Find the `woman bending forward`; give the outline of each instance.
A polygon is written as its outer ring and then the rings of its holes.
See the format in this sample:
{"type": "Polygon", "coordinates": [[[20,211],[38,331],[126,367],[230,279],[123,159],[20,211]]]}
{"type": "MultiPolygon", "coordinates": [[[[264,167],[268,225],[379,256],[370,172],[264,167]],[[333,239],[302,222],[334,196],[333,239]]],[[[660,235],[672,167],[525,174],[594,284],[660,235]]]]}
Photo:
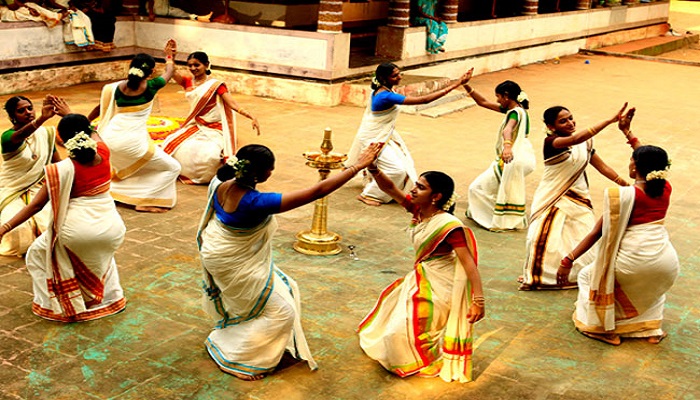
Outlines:
{"type": "Polygon", "coordinates": [[[477,266],[477,249],[474,234],[452,215],[454,207],[454,181],[444,173],[432,171],[421,174],[408,196],[398,189],[384,173],[376,169],[370,169],[380,188],[403,206],[413,216],[409,229],[415,252],[415,260],[413,270],[384,289],[375,306],[361,323],[358,329],[361,347],[369,357],[379,362],[384,368],[401,377],[415,375],[431,377],[439,375],[445,381],[472,381],[472,324],[484,317],[484,299],[482,285],[477,266]]]}
{"type": "Polygon", "coordinates": [[[108,148],[91,129],[88,119],[84,115],[70,114],[62,119],[58,126],[59,135],[64,142],[70,158],[46,167],[46,182],[32,202],[9,221],[0,227],[1,237],[41,210],[46,204],[50,202],[51,217],[48,230],[33,242],[26,256],[26,264],[33,281],[34,300],[32,310],[36,315],[51,320],[70,322],[91,320],[120,312],[125,308],[126,302],[119,280],[114,254],[123,241],[126,229],[109,193],[111,173],[108,148]]]}
{"type": "MultiPolygon", "coordinates": [[[[557,275],[558,280],[563,284],[567,283],[573,262],[596,242],[600,242],[594,262],[583,269],[578,276],[579,293],[573,318],[576,328],[587,337],[614,345],[621,344],[621,338],[645,338],[652,344],[658,344],[666,335],[662,328],[665,293],[672,287],[679,272],[679,260],[663,224],[669,205],[671,187],[666,178],[669,165],[668,156],[664,150],[655,146],[642,146],[629,130],[629,124],[620,124],[628,140],[634,149],[629,166],[630,177],[634,179],[634,186],[609,188],[605,193],[605,207],[603,215],[594,228],[569,255],[562,259],[557,275]]],[[[628,113],[629,121],[633,114],[628,113]]]]}
{"type": "Polygon", "coordinates": [[[305,338],[301,323],[300,295],[296,282],[276,266],[272,259],[272,239],[277,228],[275,214],[291,210],[327,195],[340,187],[374,160],[380,147],[372,144],[359,158],[358,163],[308,188],[287,193],[274,193],[260,192],[255,189],[257,183],[265,182],[273,172],[275,159],[271,151],[263,145],[248,145],[243,147],[221,167],[209,187],[209,200],[198,231],[197,241],[203,268],[204,309],[217,323],[205,342],[207,350],[220,369],[244,380],[258,380],[275,369],[286,349],[295,357],[307,360],[312,369],[316,368],[305,338]]]}

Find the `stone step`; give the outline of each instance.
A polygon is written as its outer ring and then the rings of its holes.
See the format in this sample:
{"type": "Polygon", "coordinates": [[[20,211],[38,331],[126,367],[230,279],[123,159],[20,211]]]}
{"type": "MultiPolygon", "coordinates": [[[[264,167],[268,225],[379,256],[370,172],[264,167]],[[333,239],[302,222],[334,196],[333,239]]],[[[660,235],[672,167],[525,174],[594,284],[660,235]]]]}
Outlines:
{"type": "Polygon", "coordinates": [[[632,41],[618,45],[602,47],[597,49],[599,52],[614,53],[620,53],[644,55],[649,56],[657,56],[661,54],[683,48],[689,47],[691,44],[698,43],[699,38],[699,34],[686,34],[679,36],[665,36],[655,37],[632,41]]]}

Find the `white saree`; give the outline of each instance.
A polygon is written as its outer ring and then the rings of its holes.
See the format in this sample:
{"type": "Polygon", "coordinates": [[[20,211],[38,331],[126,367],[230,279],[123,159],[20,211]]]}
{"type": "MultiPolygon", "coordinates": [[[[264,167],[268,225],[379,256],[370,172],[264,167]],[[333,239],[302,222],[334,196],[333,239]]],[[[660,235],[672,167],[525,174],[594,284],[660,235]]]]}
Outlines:
{"type": "Polygon", "coordinates": [[[472,381],[472,327],[467,320],[471,296],[471,288],[464,270],[453,251],[448,255],[434,256],[433,252],[452,230],[464,229],[469,249],[476,261],[477,256],[476,243],[473,233],[451,214],[443,213],[435,216],[426,222],[419,223],[410,230],[416,254],[416,259],[413,270],[384,289],[372,311],[361,322],[358,329],[360,345],[366,354],[391,372],[401,377],[417,374],[424,376],[439,376],[447,382],[454,380],[466,382],[472,381]]]}
{"type": "Polygon", "coordinates": [[[60,15],[55,12],[40,6],[33,2],[25,2],[23,7],[19,7],[16,11],[11,10],[7,7],[0,7],[0,20],[6,22],[16,22],[25,21],[44,22],[49,29],[56,27],[61,22],[60,15]],[[31,14],[30,8],[38,13],[36,16],[31,14]]]}
{"type": "Polygon", "coordinates": [[[178,131],[168,136],[162,144],[164,151],[174,157],[182,166],[181,174],[184,182],[200,184],[210,182],[222,164],[222,159],[234,155],[237,149],[235,113],[225,105],[221,97],[216,92],[223,82],[213,79],[209,79],[203,84],[185,93],[186,97],[190,103],[191,107],[190,113],[178,131]]]}
{"type": "Polygon", "coordinates": [[[170,208],[176,205],[176,182],[180,172],[180,164],[152,142],[147,130],[147,121],[150,114],[153,102],[137,106],[120,107],[116,105],[115,94],[119,81],[104,86],[101,97],[98,132],[111,151],[111,159],[113,172],[112,195],[116,201],[136,206],[152,206],[170,208]]]}
{"type": "Polygon", "coordinates": [[[126,229],[108,192],[108,183],[83,196],[70,198],[75,171],[72,160],[68,159],[46,167],[46,181],[52,213],[48,230],[34,241],[27,254],[26,260],[27,268],[32,276],[34,297],[32,311],[37,315],[46,319],[67,322],[87,321],[118,313],[125,308],[126,302],[119,280],[114,254],[123,241],[126,229]]]}
{"type": "MultiPolygon", "coordinates": [[[[592,140],[587,141],[571,147],[564,152],[545,160],[544,173],[533,198],[530,220],[527,237],[527,256],[524,266],[523,279],[523,289],[564,289],[558,285],[556,276],[561,260],[574,249],[593,227],[595,222],[585,170],[592,154],[592,140]]],[[[594,251],[588,251],[577,259],[568,278],[573,284],[564,288],[575,288],[577,274],[582,268],[593,260],[594,251]]]]}
{"type": "Polygon", "coordinates": [[[275,266],[272,257],[271,241],[277,226],[275,218],[271,216],[258,226],[250,229],[236,228],[221,223],[215,216],[213,203],[216,190],[221,182],[214,178],[209,188],[209,200],[198,230],[197,241],[203,268],[203,308],[216,322],[215,327],[206,340],[205,345],[211,357],[223,371],[252,376],[271,373],[287,350],[296,358],[306,360],[313,371],[317,368],[307,344],[301,323],[301,307],[299,290],[295,281],[275,266]]]}
{"type": "MultiPolygon", "coordinates": [[[[386,143],[380,154],[376,162],[380,170],[401,190],[413,184],[417,179],[414,163],[407,146],[395,128],[396,119],[400,111],[400,105],[394,105],[390,109],[376,112],[371,111],[371,102],[366,109],[360,126],[349,151],[346,165],[352,165],[358,160],[360,153],[372,143],[386,143]]],[[[375,181],[371,180],[365,186],[361,196],[384,203],[390,202],[392,198],[379,188],[375,181]]]]}
{"type": "Polygon", "coordinates": [[[536,162],[532,145],[528,137],[529,131],[529,118],[527,113],[521,106],[508,111],[498,132],[498,139],[496,143],[496,159],[491,163],[490,167],[476,178],[469,186],[467,216],[486,229],[496,231],[519,229],[525,229],[528,225],[526,211],[526,192],[525,177],[534,171],[536,162]],[[517,122],[512,139],[513,160],[505,165],[501,158],[503,139],[502,131],[505,127],[512,112],[517,113],[517,122]]]}
{"type": "Polygon", "coordinates": [[[613,333],[626,337],[648,337],[661,335],[665,294],[672,286],[679,273],[679,262],[677,254],[670,241],[662,220],[644,224],[627,226],[635,200],[635,188],[631,187],[608,188],[605,193],[605,207],[603,217],[603,230],[595,261],[580,272],[578,279],[579,292],[573,319],[576,327],[581,331],[600,334],[613,333]]]}
{"type": "MultiPolygon", "coordinates": [[[[30,202],[38,192],[45,175],[43,168],[51,163],[55,144],[56,133],[53,127],[42,127],[37,129],[17,150],[2,154],[3,162],[0,168],[0,224],[8,221],[30,202]]],[[[50,208],[46,207],[3,237],[0,243],[0,255],[13,256],[23,256],[36,237],[46,230],[50,216],[50,208]]]]}

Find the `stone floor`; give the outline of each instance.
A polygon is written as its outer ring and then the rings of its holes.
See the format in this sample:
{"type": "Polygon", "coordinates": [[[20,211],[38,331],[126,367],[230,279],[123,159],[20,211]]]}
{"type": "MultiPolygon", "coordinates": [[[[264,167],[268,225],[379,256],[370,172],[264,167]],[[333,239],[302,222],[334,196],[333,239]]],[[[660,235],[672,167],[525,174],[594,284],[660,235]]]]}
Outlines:
{"type": "MultiPolygon", "coordinates": [[[[541,115],[545,108],[559,103],[570,108],[582,128],[613,115],[625,100],[637,108],[633,131],[645,142],[660,145],[671,154],[674,192],[666,225],[681,260],[681,275],[668,295],[664,328],[670,336],[658,346],[631,340],[616,348],[584,338],[575,331],[570,319],[576,292],[518,292],[516,280],[523,265],[526,232],[492,233],[472,226],[479,242],[479,263],[487,300],[487,318],[476,325],[475,381],[469,384],[445,383],[438,379],[395,378],[361,353],[354,330],[383,287],[411,269],[412,252],[404,230],[409,218],[396,204],[369,208],[354,200],[361,183],[353,181],[330,197],[329,229],[343,235],[343,245],[355,245],[359,261],[353,261],[347,251],[332,257],[308,257],[292,250],[295,232],[309,228],[313,207],[309,205],[279,216],[280,228],[273,243],[275,262],[298,281],[303,295],[303,324],[320,370],[312,372],[302,363],[290,365],[257,382],[243,382],[219,371],[202,346],[212,324],[200,309],[200,269],[193,236],[205,201],[206,187],[178,185],[178,206],[166,214],[150,215],[119,207],[129,232],[116,257],[129,306],[120,314],[88,323],[63,324],[42,320],[31,313],[31,280],[21,259],[0,258],[0,398],[17,399],[51,398],[188,399],[230,398],[251,399],[580,399],[613,398],[692,399],[700,397],[696,374],[700,366],[700,309],[694,301],[700,281],[699,219],[693,194],[700,188],[692,165],[700,156],[697,126],[698,67],[600,56],[571,56],[557,63],[537,64],[475,77],[471,84],[482,93],[491,93],[496,84],[508,78],[519,82],[531,97],[532,140],[539,149],[544,136],[541,115]]],[[[319,179],[317,173],[304,165],[303,151],[318,149],[325,126],[333,128],[336,151],[346,152],[361,119],[362,109],[350,107],[327,108],[235,95],[239,103],[259,117],[264,134],[255,138],[246,119],[238,121],[242,143],[265,143],[277,154],[277,166],[271,179],[261,189],[282,192],[307,186],[319,179]]],[[[467,186],[490,162],[500,115],[476,107],[435,119],[414,115],[400,115],[397,126],[411,149],[419,171],[435,169],[449,173],[458,184],[457,215],[464,219],[467,186]]],[[[611,127],[596,136],[596,152],[618,172],[626,172],[630,151],[621,134],[611,127]]],[[[100,85],[92,84],[52,91],[67,98],[75,111],[86,113],[98,102],[100,85]]],[[[177,87],[169,84],[160,96],[155,114],[183,117],[189,109],[177,87]]],[[[600,212],[603,188],[610,185],[594,169],[588,169],[594,206],[600,212]]],[[[532,195],[542,173],[542,163],[528,179],[528,195],[532,195]]],[[[46,92],[23,93],[38,102],[46,92]]],[[[0,130],[10,124],[2,120],[0,130]]]]}

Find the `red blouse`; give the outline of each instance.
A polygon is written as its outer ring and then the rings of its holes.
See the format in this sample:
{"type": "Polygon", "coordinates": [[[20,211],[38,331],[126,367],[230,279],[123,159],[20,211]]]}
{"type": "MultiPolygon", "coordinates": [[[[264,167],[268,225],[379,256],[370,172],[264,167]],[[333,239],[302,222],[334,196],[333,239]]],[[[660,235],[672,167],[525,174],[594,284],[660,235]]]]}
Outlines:
{"type": "Polygon", "coordinates": [[[631,215],[629,220],[628,225],[636,225],[658,221],[664,219],[669,206],[671,191],[672,191],[670,183],[667,180],[661,196],[654,198],[649,197],[642,189],[635,187],[635,199],[631,215]]]}
{"type": "Polygon", "coordinates": [[[104,142],[97,142],[97,153],[102,159],[100,163],[96,165],[84,165],[74,161],[75,175],[73,185],[71,192],[71,197],[77,197],[90,190],[94,189],[111,181],[111,176],[110,151],[104,142]]]}
{"type": "MultiPolygon", "coordinates": [[[[192,90],[194,87],[193,77],[186,76],[184,78],[183,76],[182,87],[186,90],[192,90]]],[[[222,95],[228,92],[228,90],[225,84],[226,83],[222,83],[217,89],[216,93],[219,95],[222,95]]]]}

